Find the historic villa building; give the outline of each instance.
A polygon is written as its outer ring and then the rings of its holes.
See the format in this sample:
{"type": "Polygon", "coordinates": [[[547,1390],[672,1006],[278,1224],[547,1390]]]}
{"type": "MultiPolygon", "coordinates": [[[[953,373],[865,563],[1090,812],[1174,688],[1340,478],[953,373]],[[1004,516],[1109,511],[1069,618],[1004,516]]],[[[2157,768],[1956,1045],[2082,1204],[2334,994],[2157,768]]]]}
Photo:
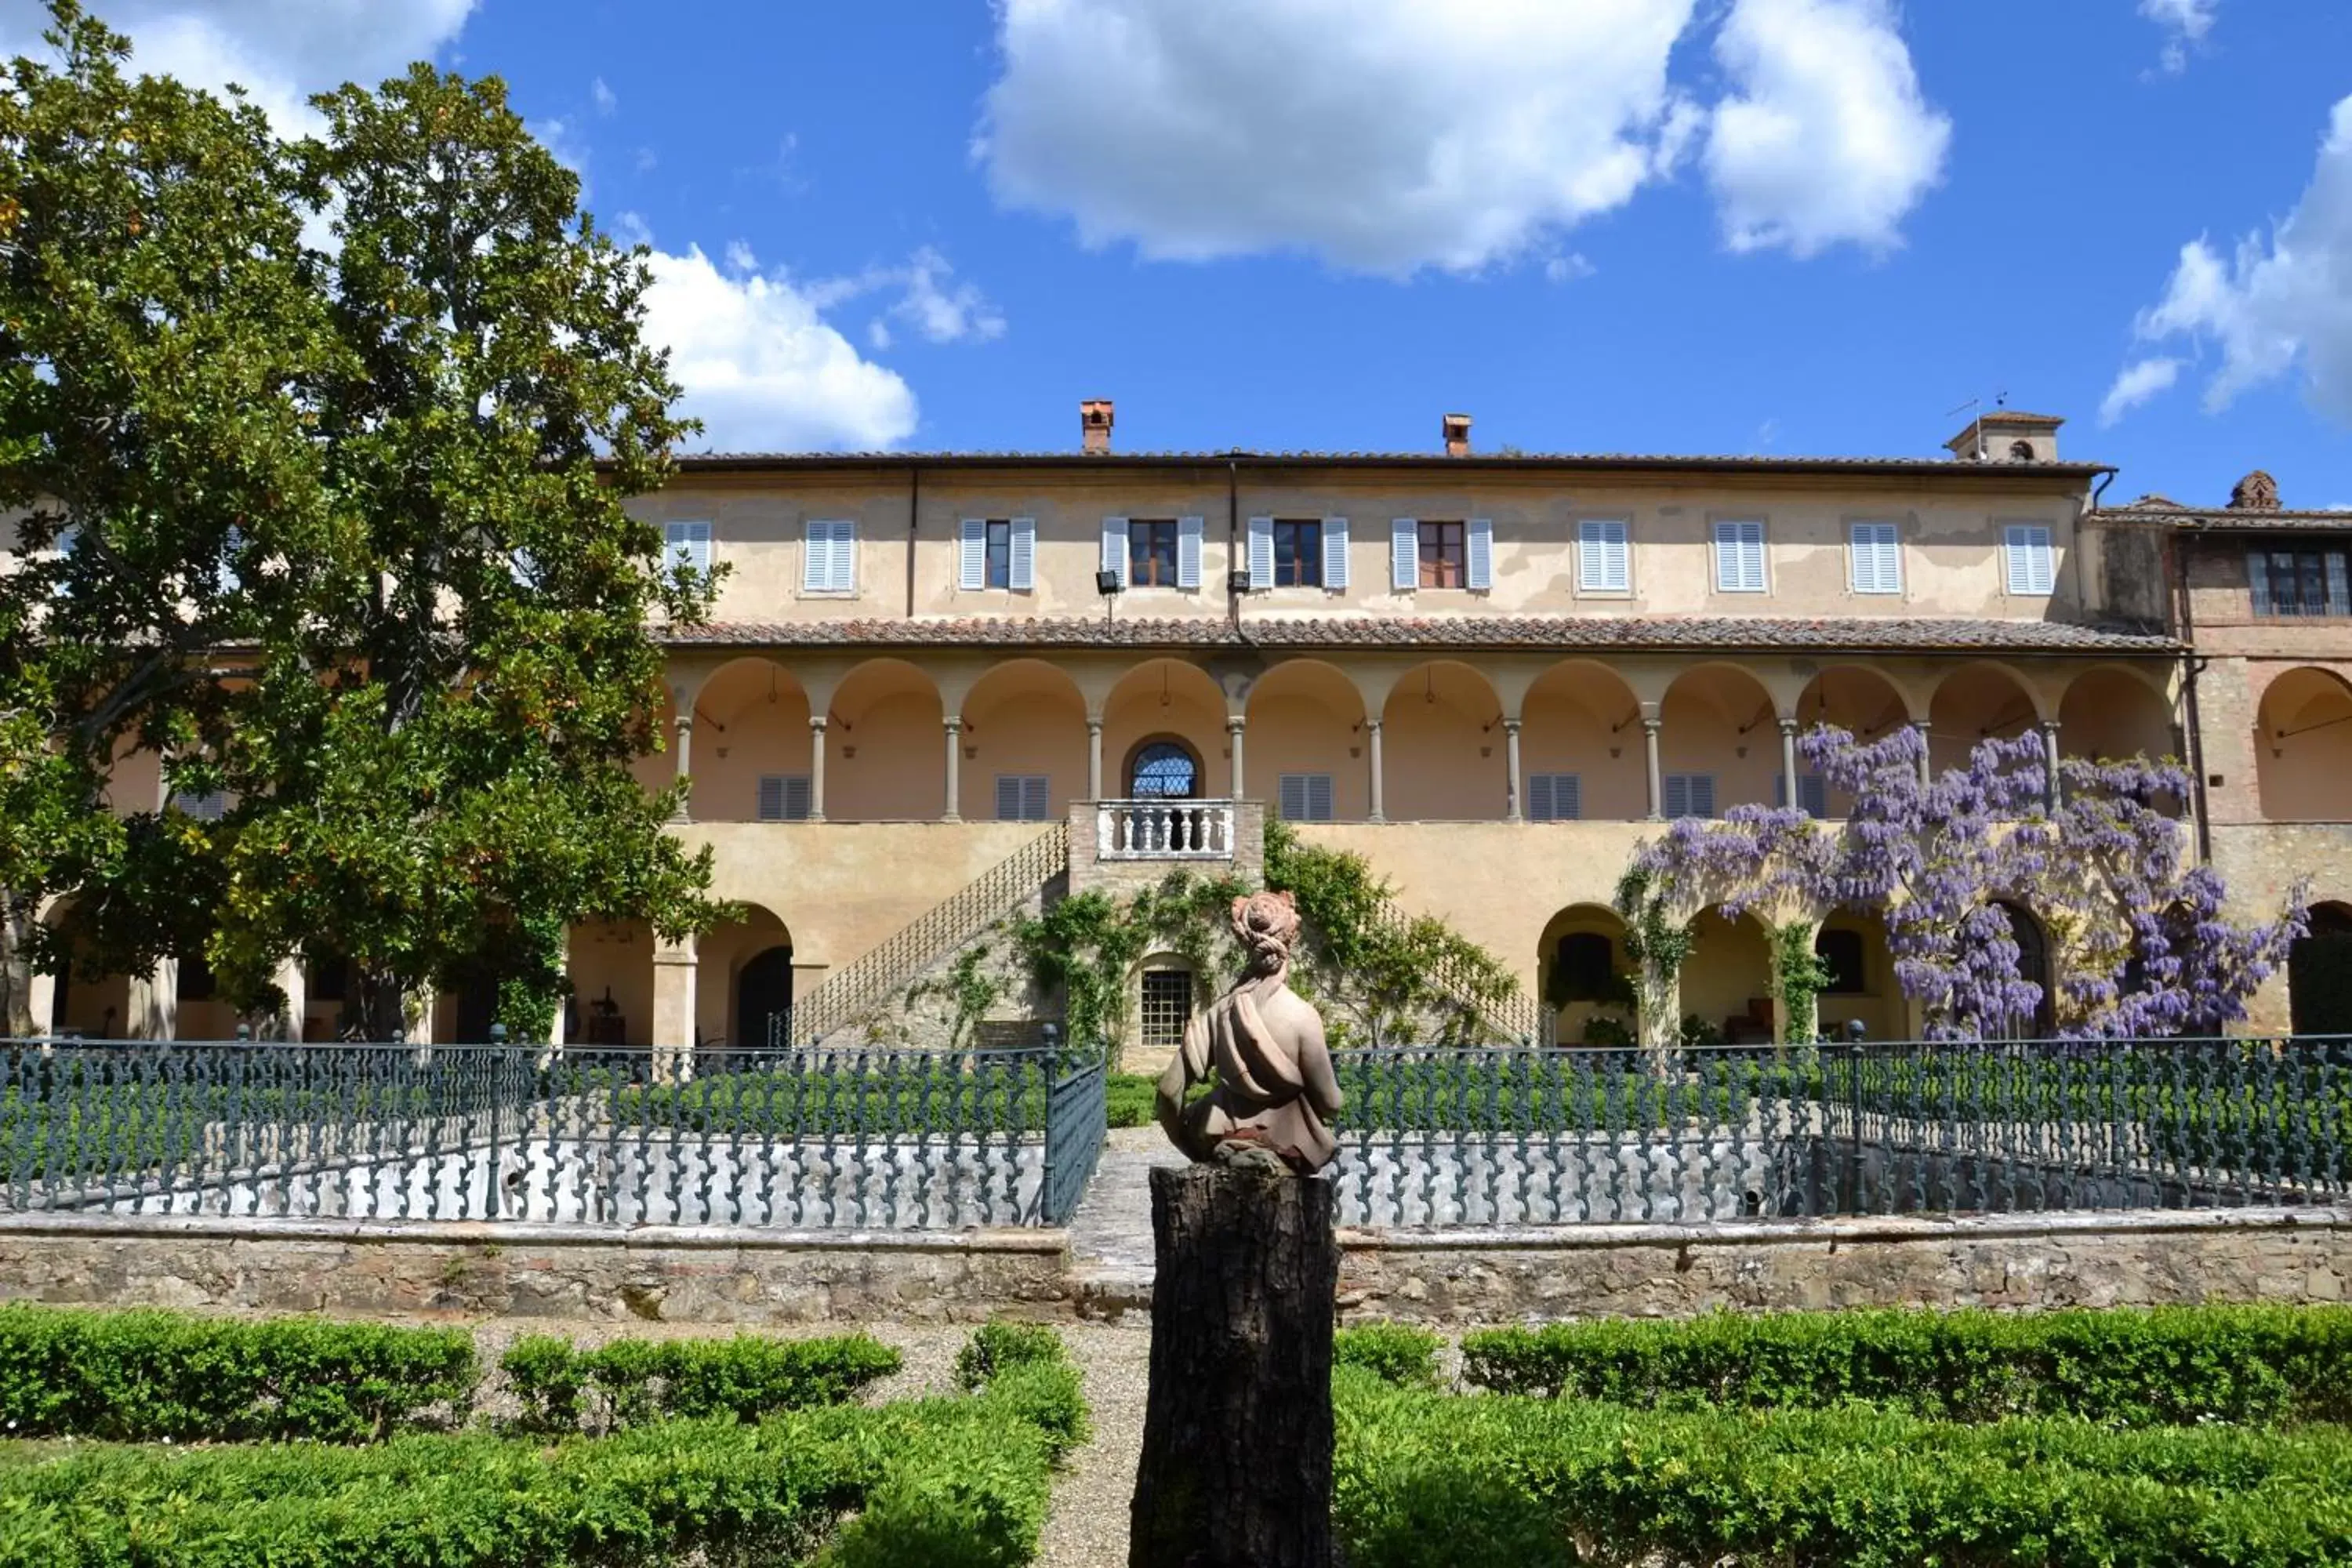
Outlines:
{"type": "MultiPolygon", "coordinates": [[[[1114,452],[1110,404],[1084,405],[1081,451],[1044,454],[734,455],[688,458],[670,488],[638,503],[681,555],[729,568],[710,624],[670,637],[668,751],[640,764],[649,785],[691,777],[685,839],[714,847],[718,891],[749,915],[690,945],[658,951],[642,929],[576,931],[571,1036],[619,1044],[762,1043],[788,1008],[796,1037],[843,1029],[958,943],[1051,889],[1158,876],[1178,864],[1253,869],[1267,816],[1370,858],[1407,912],[1436,914],[1515,966],[1528,998],[1497,1029],[1527,1033],[1557,1003],[1559,1038],[1577,1040],[1625,962],[1609,898],[1634,845],[1663,818],[1790,798],[1832,818],[1844,805],[1797,765],[1793,735],[1824,720],[1872,737],[1918,725],[1941,766],[1985,737],[2038,731],[2059,754],[2186,753],[2201,783],[2192,825],[2249,906],[2270,904],[2300,875],[2333,921],[2352,889],[2352,637],[2344,568],[2352,515],[2263,510],[2267,491],[2215,512],[2156,504],[2097,510],[2112,469],[2060,458],[2057,419],[2004,411],[1972,424],[1939,459],[1492,455],[1473,450],[1466,417],[1445,420],[1443,449],[1423,454],[1114,452]]],[[[1706,914],[1680,1006],[1735,1040],[1773,1026],[1761,931],[1706,914]]],[[[1915,1026],[1873,931],[1835,920],[1821,943],[1838,975],[1823,1014],[1888,1038],[1915,1026]]],[[[214,1005],[121,982],[71,985],[55,1025],[96,1031],[110,1009],[151,1032],[223,1033],[214,1005]]],[[[1181,1020],[1185,984],[1148,960],[1130,1000],[1148,1040],[1181,1020]]],[[[314,977],[301,1005],[310,1034],[330,1031],[338,1005],[314,977]]],[[[478,1026],[465,998],[446,998],[432,1027],[445,1039],[478,1026]]],[[[2287,1023],[2285,984],[2265,995],[2257,1026],[2287,1023]]]]}

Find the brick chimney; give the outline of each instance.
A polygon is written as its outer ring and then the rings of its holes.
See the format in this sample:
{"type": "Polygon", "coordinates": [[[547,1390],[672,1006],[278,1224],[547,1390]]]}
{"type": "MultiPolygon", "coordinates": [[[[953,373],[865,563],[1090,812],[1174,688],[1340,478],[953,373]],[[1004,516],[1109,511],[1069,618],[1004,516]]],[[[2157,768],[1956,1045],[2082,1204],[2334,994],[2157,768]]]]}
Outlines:
{"type": "Polygon", "coordinates": [[[1442,428],[1446,456],[1456,458],[1467,457],[1471,451],[1470,436],[1472,417],[1465,414],[1449,414],[1443,416],[1442,428]]]}
{"type": "Polygon", "coordinates": [[[2279,510],[2282,505],[2275,479],[2264,470],[2256,469],[2246,475],[2233,488],[2229,506],[2232,510],[2279,510]]]}
{"type": "Polygon", "coordinates": [[[1114,403],[1108,399],[1084,399],[1081,403],[1082,450],[1088,454],[1106,454],[1109,452],[1114,418],[1114,403]]]}

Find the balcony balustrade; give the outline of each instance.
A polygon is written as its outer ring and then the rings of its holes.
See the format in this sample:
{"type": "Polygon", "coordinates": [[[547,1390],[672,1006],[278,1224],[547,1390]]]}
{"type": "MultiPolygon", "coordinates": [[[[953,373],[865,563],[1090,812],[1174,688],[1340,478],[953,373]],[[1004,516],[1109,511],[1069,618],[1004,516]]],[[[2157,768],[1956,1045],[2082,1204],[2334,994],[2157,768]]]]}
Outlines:
{"type": "Polygon", "coordinates": [[[1131,799],[1097,802],[1097,858],[1103,860],[1231,860],[1234,854],[1235,802],[1229,799],[1131,799]]]}

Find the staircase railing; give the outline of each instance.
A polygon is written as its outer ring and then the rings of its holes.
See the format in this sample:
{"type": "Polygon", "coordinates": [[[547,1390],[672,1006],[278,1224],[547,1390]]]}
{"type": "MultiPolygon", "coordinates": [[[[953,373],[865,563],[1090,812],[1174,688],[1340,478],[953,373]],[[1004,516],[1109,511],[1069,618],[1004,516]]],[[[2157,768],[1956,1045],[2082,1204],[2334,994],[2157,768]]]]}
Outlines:
{"type": "MultiPolygon", "coordinates": [[[[1441,960],[1428,977],[1434,988],[1476,1020],[1487,1043],[1512,1046],[1553,1044],[1546,1011],[1516,984],[1500,997],[1483,995],[1475,977],[1452,961],[1441,960]]],[[[1401,908],[1391,896],[1381,899],[1377,918],[1401,934],[1415,918],[1401,908]]]]}
{"type": "Polygon", "coordinates": [[[789,1016],[793,1041],[771,1040],[776,1046],[821,1040],[860,1019],[932,965],[980,934],[1054,878],[1068,871],[1069,842],[1067,822],[1058,822],[870,951],[832,974],[795,1004],[789,1016]]]}

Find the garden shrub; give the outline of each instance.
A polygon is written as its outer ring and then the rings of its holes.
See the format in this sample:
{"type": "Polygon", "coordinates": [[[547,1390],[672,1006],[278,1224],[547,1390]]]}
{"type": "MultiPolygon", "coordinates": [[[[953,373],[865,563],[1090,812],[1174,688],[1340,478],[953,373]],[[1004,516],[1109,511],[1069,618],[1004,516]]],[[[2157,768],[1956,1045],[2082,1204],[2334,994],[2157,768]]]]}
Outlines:
{"type": "Polygon", "coordinates": [[[511,1344],[499,1363],[522,1410],[514,1424],[519,1430],[542,1433],[611,1432],[665,1419],[718,1417],[753,1422],[781,1412],[847,1402],[864,1386],[899,1369],[899,1353],[863,1334],[785,1341],[745,1335],[725,1340],[616,1341],[585,1351],[551,1336],[528,1336],[511,1344]]]}
{"type": "Polygon", "coordinates": [[[464,1330],[407,1328],[295,1318],[245,1321],[151,1310],[110,1311],[12,1304],[0,1309],[0,1428],[18,1436],[75,1436],[123,1441],[310,1439],[345,1444],[457,1425],[466,1417],[478,1371],[472,1339],[464,1330]]]}
{"type": "Polygon", "coordinates": [[[2011,1415],[2072,1415],[2120,1427],[2220,1422],[2352,1421],[2352,1307],[2210,1307],[2060,1310],[2033,1314],[1900,1310],[1710,1316],[1682,1321],[1600,1321],[1468,1333],[1462,1342],[1466,1382],[1496,1392],[1591,1399],[1657,1408],[1805,1407],[1858,1401],[1928,1416],[1979,1423],[2011,1415]]]}
{"type": "Polygon", "coordinates": [[[1156,1078],[1140,1074],[1115,1073],[1107,1075],[1105,1084],[1107,1123],[1109,1128],[1129,1128],[1150,1126],[1156,1120],[1156,1078]]]}
{"type": "Polygon", "coordinates": [[[2352,1563],[2352,1434],[2326,1426],[2277,1433],[2215,1426],[2116,1431],[2072,1417],[1961,1425],[1861,1406],[1830,1410],[1663,1412],[1581,1401],[1454,1396],[1393,1388],[1356,1367],[1336,1372],[1335,1531],[1353,1568],[1550,1565],[1581,1558],[1857,1565],[2018,1563],[2054,1568],[2156,1568],[2176,1564],[2280,1568],[2352,1563]]]}
{"type": "Polygon", "coordinates": [[[1434,1332],[1413,1325],[1381,1321],[1339,1330],[1334,1335],[1333,1358],[1335,1366],[1360,1366],[1391,1384],[1411,1387],[1435,1387],[1438,1381],[1436,1356],[1442,1342],[1434,1332]]]}
{"type": "Polygon", "coordinates": [[[793,1410],[759,1423],[675,1419],[593,1438],[517,1439],[484,1435],[405,1436],[368,1447],[226,1447],[182,1450],[101,1446],[42,1464],[0,1467],[0,1568],[563,1568],[570,1564],[824,1562],[838,1568],[919,1563],[942,1568],[1012,1568],[1034,1557],[1055,1460],[1086,1422],[1076,1372],[1066,1361],[1006,1364],[976,1396],[793,1410]]]}
{"type": "Polygon", "coordinates": [[[1032,1363],[1056,1363],[1067,1359],[1059,1334],[1045,1325],[1013,1322],[992,1322],[976,1329],[958,1355],[954,1368],[960,1385],[969,1392],[983,1386],[997,1371],[1015,1365],[1032,1363]]]}

